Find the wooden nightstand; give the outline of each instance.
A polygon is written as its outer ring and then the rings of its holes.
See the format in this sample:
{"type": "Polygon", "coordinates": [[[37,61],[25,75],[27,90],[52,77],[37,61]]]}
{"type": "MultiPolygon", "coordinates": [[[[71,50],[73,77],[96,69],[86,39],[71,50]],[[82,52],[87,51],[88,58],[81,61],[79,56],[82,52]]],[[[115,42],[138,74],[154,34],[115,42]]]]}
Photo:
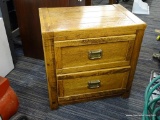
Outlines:
{"type": "Polygon", "coordinates": [[[43,42],[43,46],[45,58],[46,71],[47,75],[50,106],[52,109],[56,109],[60,105],[85,101],[102,98],[109,96],[121,96],[126,98],[129,97],[130,92],[133,79],[136,67],[137,61],[146,24],[122,6],[118,4],[114,5],[92,6],[75,7],[61,8],[41,8],[39,9],[43,42]]]}

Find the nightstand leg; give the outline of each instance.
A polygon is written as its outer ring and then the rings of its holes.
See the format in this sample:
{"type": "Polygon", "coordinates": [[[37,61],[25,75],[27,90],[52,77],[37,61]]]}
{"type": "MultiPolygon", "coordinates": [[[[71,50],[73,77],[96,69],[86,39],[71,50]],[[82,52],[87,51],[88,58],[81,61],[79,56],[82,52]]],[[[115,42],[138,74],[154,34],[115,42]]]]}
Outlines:
{"type": "Polygon", "coordinates": [[[125,99],[128,98],[129,98],[130,94],[130,91],[126,91],[121,97],[125,99]]]}

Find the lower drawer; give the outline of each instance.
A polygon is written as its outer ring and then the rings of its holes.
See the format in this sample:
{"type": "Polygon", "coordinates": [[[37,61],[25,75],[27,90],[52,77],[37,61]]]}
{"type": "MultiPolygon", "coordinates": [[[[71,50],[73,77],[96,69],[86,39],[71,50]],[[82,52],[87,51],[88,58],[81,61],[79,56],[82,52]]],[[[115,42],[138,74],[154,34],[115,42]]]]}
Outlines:
{"type": "Polygon", "coordinates": [[[93,71],[83,72],[72,74],[57,75],[58,81],[58,91],[59,97],[72,96],[80,95],[85,94],[90,94],[100,92],[105,92],[107,91],[125,89],[127,84],[129,72],[130,70],[130,66],[125,66],[127,67],[122,67],[109,69],[105,69],[93,71]]]}

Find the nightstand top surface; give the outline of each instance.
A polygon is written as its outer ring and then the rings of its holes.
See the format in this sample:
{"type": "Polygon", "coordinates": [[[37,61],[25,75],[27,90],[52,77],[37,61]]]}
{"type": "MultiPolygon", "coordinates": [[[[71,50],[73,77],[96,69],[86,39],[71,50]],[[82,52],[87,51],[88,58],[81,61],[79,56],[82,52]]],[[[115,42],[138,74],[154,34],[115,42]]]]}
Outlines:
{"type": "Polygon", "coordinates": [[[47,8],[40,8],[39,10],[41,23],[41,27],[42,33],[52,32],[52,33],[68,31],[84,31],[96,29],[98,30],[101,29],[108,29],[124,27],[131,27],[133,26],[137,28],[135,29],[144,29],[146,28],[146,24],[141,20],[125,8],[122,6],[118,4],[113,4],[115,5],[109,5],[93,6],[89,6],[71,7],[67,7],[47,8]]]}

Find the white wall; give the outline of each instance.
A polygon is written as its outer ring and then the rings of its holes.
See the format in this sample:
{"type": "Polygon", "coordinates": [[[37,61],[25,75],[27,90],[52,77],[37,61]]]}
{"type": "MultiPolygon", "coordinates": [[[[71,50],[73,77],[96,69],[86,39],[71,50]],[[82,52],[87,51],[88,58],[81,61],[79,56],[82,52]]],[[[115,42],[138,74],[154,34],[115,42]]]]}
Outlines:
{"type": "Polygon", "coordinates": [[[0,76],[4,77],[14,68],[13,61],[11,55],[10,49],[9,47],[8,40],[5,29],[4,24],[2,17],[0,17],[0,76]]]}

